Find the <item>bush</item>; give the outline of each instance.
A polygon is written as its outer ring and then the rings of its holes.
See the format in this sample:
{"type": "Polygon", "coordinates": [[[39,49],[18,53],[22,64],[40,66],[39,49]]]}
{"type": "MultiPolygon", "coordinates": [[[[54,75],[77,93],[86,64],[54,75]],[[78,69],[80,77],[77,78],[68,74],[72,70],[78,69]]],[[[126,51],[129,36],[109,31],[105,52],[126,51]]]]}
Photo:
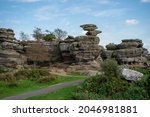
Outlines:
{"type": "Polygon", "coordinates": [[[145,75],[148,74],[150,74],[150,69],[148,67],[144,67],[140,68],[141,67],[137,67],[133,68],[133,69],[142,73],[145,75]]]}
{"type": "Polygon", "coordinates": [[[119,68],[117,62],[117,61],[109,59],[105,60],[103,63],[102,61],[101,67],[102,71],[107,77],[112,78],[110,77],[114,77],[118,78],[119,76],[119,68]]]}
{"type": "Polygon", "coordinates": [[[150,99],[150,74],[147,78],[145,85],[146,83],[145,88],[146,89],[150,99]]]}
{"type": "Polygon", "coordinates": [[[0,67],[0,74],[3,73],[5,73],[9,71],[7,68],[4,68],[0,67]]]}
{"type": "Polygon", "coordinates": [[[0,81],[4,81],[8,82],[14,80],[15,78],[12,73],[2,73],[4,74],[0,74],[0,81]]]}
{"type": "Polygon", "coordinates": [[[15,77],[17,77],[17,79],[23,79],[36,80],[40,79],[42,77],[46,76],[50,76],[51,75],[47,70],[41,69],[33,69],[29,70],[27,69],[25,70],[21,70],[14,74],[15,77]]]}
{"type": "Polygon", "coordinates": [[[15,80],[13,80],[9,82],[8,81],[7,86],[10,88],[18,87],[19,85],[19,83],[15,80]]]}
{"type": "Polygon", "coordinates": [[[136,87],[129,87],[125,92],[121,92],[117,93],[116,94],[112,96],[112,99],[127,100],[139,100],[148,99],[149,98],[147,94],[146,90],[142,89],[144,88],[136,87]]]}
{"type": "Polygon", "coordinates": [[[120,79],[113,77],[110,79],[103,75],[98,75],[100,76],[95,76],[86,80],[77,91],[73,95],[73,99],[107,99],[119,99],[123,100],[132,99],[149,99],[148,91],[150,90],[149,84],[148,86],[147,84],[145,89],[144,87],[144,81],[142,81],[139,83],[133,83],[120,79]],[[143,87],[140,87],[142,84],[143,87]],[[148,89],[146,91],[146,88],[148,89]]]}
{"type": "Polygon", "coordinates": [[[143,70],[143,71],[146,75],[144,76],[142,80],[134,82],[130,82],[120,78],[119,73],[119,69],[116,61],[112,60],[107,60],[103,62],[101,66],[102,68],[102,74],[100,75],[95,76],[91,77],[85,81],[77,91],[73,95],[73,99],[112,99],[121,99],[125,100],[129,99],[150,99],[150,74],[148,77],[147,71],[143,70]]]}
{"type": "Polygon", "coordinates": [[[46,34],[43,38],[43,40],[47,41],[51,41],[57,38],[55,36],[53,33],[49,33],[51,34],[46,34]]]}
{"type": "Polygon", "coordinates": [[[30,73],[30,71],[26,69],[22,70],[21,70],[15,73],[14,76],[15,77],[19,80],[22,79],[28,79],[28,77],[30,73]]]}
{"type": "Polygon", "coordinates": [[[54,81],[56,78],[54,75],[52,75],[48,76],[42,77],[37,80],[37,82],[41,83],[45,83],[54,81]]]}

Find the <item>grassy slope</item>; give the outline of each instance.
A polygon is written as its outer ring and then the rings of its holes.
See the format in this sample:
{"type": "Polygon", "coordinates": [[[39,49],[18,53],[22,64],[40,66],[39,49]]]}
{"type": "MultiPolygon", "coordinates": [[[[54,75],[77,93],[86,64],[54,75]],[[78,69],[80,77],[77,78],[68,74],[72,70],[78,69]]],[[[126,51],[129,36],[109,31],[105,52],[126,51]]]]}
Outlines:
{"type": "Polygon", "coordinates": [[[35,81],[25,80],[21,80],[17,81],[18,86],[17,87],[13,86],[15,87],[10,87],[7,85],[8,84],[2,81],[0,81],[0,99],[2,99],[2,98],[14,95],[25,92],[32,91],[32,90],[44,88],[49,86],[55,84],[63,82],[73,81],[77,80],[81,80],[87,78],[84,76],[79,76],[70,75],[66,76],[57,76],[59,77],[55,80],[51,82],[43,83],[39,83],[35,81]]]}

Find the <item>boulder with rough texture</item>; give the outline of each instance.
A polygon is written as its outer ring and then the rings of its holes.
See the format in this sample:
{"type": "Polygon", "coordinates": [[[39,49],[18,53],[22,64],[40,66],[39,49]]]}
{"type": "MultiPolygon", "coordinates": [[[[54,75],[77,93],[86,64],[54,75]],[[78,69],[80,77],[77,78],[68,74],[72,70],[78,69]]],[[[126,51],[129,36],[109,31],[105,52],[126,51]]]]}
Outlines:
{"type": "Polygon", "coordinates": [[[118,44],[110,44],[106,45],[107,50],[105,51],[103,51],[103,58],[115,58],[118,62],[120,64],[141,64],[145,65],[143,64],[147,61],[145,57],[144,58],[144,53],[148,53],[147,52],[145,48],[143,48],[143,45],[142,40],[136,39],[124,39],[126,40],[122,40],[122,43],[117,45],[118,44]],[[110,52],[111,50],[111,54],[110,52]]]}
{"type": "Polygon", "coordinates": [[[100,63],[96,61],[91,61],[83,64],[81,63],[79,64],[71,65],[65,70],[69,73],[75,73],[88,76],[94,76],[101,73],[99,72],[100,68],[100,63]]]}
{"type": "Polygon", "coordinates": [[[74,36],[68,35],[69,36],[65,39],[68,40],[74,39],[74,36]]]}
{"type": "Polygon", "coordinates": [[[96,30],[94,31],[89,31],[85,34],[88,36],[97,36],[97,34],[99,34],[103,31],[96,30]]]}
{"type": "Polygon", "coordinates": [[[97,26],[94,24],[84,24],[79,27],[83,28],[84,31],[93,31],[97,29],[97,26]]]}
{"type": "Polygon", "coordinates": [[[25,56],[22,55],[23,51],[23,46],[15,39],[14,35],[15,35],[12,29],[10,29],[0,28],[0,67],[5,67],[14,68],[18,68],[16,67],[21,65],[22,67],[23,65],[26,60],[25,61],[25,56]]]}
{"type": "Polygon", "coordinates": [[[0,28],[0,39],[9,40],[15,40],[14,34],[15,35],[12,29],[10,29],[0,28]]]}
{"type": "Polygon", "coordinates": [[[113,43],[109,43],[111,44],[106,45],[107,50],[116,50],[117,49],[117,45],[113,43]]]}
{"type": "Polygon", "coordinates": [[[125,68],[124,68],[121,70],[121,74],[122,78],[123,78],[130,81],[136,81],[141,80],[141,79],[143,76],[143,74],[137,71],[125,68]]]}

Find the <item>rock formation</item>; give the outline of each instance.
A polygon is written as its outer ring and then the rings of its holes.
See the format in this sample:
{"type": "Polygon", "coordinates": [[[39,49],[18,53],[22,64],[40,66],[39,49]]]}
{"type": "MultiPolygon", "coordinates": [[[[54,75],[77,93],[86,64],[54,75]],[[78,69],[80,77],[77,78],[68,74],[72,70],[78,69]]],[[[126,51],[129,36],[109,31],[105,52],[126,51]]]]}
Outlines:
{"type": "Polygon", "coordinates": [[[84,25],[79,26],[83,28],[83,30],[88,31],[86,34],[86,36],[78,36],[74,38],[71,36],[69,36],[66,40],[61,42],[60,45],[60,50],[62,54],[62,56],[64,60],[65,61],[72,60],[70,61],[75,61],[76,63],[83,62],[87,62],[92,61],[97,59],[101,59],[100,54],[101,50],[100,52],[99,44],[98,46],[100,40],[99,37],[95,36],[100,33],[102,32],[98,30],[94,30],[97,29],[97,26],[93,24],[86,24],[84,25]]]}
{"type": "Polygon", "coordinates": [[[35,63],[35,61],[46,61],[49,65],[52,63],[60,61],[64,63],[68,63],[77,66],[73,66],[73,67],[80,68],[91,70],[95,70],[94,69],[98,70],[100,65],[99,65],[102,60],[102,58],[105,59],[110,58],[114,58],[121,64],[127,64],[144,63],[146,60],[145,56],[144,58],[142,54],[148,51],[144,48],[143,49],[143,44],[141,40],[138,39],[122,40],[122,43],[117,45],[112,43],[106,46],[107,50],[106,50],[101,46],[99,46],[100,38],[96,35],[102,32],[98,30],[97,31],[97,26],[93,24],[85,24],[80,26],[86,32],[87,30],[86,35],[74,37],[69,35],[65,40],[56,40],[49,42],[44,41],[40,42],[32,41],[17,41],[14,36],[15,35],[12,29],[8,29],[0,28],[0,67],[4,67],[17,68],[17,66],[23,66],[27,64],[28,64],[27,60],[32,61],[32,63],[35,63]],[[35,55],[37,56],[32,56],[35,55]]]}
{"type": "Polygon", "coordinates": [[[141,80],[141,79],[143,76],[143,74],[137,71],[125,68],[124,67],[121,71],[121,77],[127,80],[132,81],[136,81],[141,80]]]}
{"type": "Polygon", "coordinates": [[[24,58],[21,54],[22,51],[23,53],[23,46],[17,42],[14,36],[15,35],[12,29],[8,29],[0,28],[0,67],[8,67],[15,68],[19,66],[19,65],[23,65],[24,63],[24,58]]]}
{"type": "Polygon", "coordinates": [[[106,49],[103,53],[103,58],[114,58],[119,62],[117,63],[124,64],[142,64],[146,62],[147,61],[145,57],[143,55],[146,50],[147,49],[143,48],[143,45],[142,40],[136,39],[124,39],[126,40],[122,40],[122,43],[117,45],[118,44],[113,44],[113,43],[106,45],[107,51],[106,49]]]}

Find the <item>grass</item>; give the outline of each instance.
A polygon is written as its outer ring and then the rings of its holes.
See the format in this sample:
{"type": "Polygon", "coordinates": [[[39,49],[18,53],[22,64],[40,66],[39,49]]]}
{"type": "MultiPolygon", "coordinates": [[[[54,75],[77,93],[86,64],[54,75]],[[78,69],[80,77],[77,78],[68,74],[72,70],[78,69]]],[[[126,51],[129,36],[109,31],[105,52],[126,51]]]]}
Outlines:
{"type": "Polygon", "coordinates": [[[76,91],[77,90],[77,86],[72,86],[70,87],[64,88],[57,91],[42,95],[38,96],[33,96],[35,97],[28,98],[28,100],[71,100],[72,98],[72,93],[76,91]]]}
{"type": "Polygon", "coordinates": [[[85,76],[79,76],[69,75],[67,76],[58,76],[54,81],[48,82],[42,82],[40,83],[34,80],[33,81],[28,79],[19,80],[14,82],[15,83],[11,83],[14,85],[9,85],[8,82],[2,81],[0,81],[0,99],[2,99],[2,98],[18,94],[26,92],[31,91],[38,89],[44,88],[54,84],[65,82],[79,80],[87,79],[86,78],[85,76]]]}
{"type": "Polygon", "coordinates": [[[21,93],[31,91],[37,89],[43,88],[49,85],[47,84],[49,83],[38,83],[34,81],[26,80],[21,80],[16,83],[19,85],[12,87],[11,88],[8,84],[8,83],[1,81],[0,84],[0,99],[4,98],[5,97],[10,96],[21,93]]]}

